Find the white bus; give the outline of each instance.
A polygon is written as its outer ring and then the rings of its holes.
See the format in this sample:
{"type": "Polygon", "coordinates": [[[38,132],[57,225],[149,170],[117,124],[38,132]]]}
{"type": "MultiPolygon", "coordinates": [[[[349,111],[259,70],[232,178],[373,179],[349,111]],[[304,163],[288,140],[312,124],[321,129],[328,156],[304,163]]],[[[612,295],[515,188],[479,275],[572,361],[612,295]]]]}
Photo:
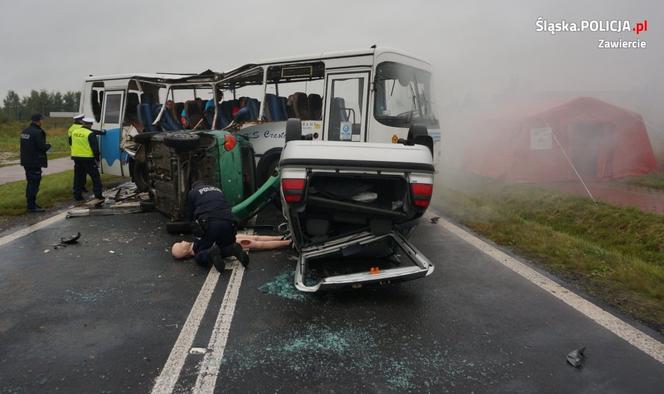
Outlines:
{"type": "Polygon", "coordinates": [[[98,122],[94,127],[106,129],[108,134],[101,137],[102,167],[104,172],[120,175],[127,174],[120,147],[122,125],[131,123],[136,119],[149,131],[192,129],[198,130],[223,129],[233,130],[251,140],[257,158],[256,177],[259,184],[269,177],[277,163],[284,144],[286,123],[289,118],[301,119],[303,133],[312,135],[313,139],[366,142],[394,142],[399,139],[405,139],[412,124],[425,126],[434,142],[434,158],[440,157],[440,126],[433,110],[430,63],[394,50],[374,47],[367,50],[347,51],[269,60],[245,65],[222,73],[208,71],[197,75],[145,74],[89,77],[86,81],[81,100],[81,113],[93,115],[98,122]]]}

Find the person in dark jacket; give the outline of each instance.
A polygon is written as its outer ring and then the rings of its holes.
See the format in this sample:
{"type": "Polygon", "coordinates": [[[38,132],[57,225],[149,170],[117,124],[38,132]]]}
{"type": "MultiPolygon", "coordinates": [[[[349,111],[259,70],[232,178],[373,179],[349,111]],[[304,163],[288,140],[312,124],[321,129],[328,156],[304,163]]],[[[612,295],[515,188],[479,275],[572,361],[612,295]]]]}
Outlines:
{"type": "Polygon", "coordinates": [[[88,174],[92,180],[94,196],[98,199],[103,199],[102,192],[102,183],[98,168],[98,163],[100,159],[100,153],[98,144],[96,134],[91,128],[93,123],[93,119],[87,117],[83,119],[83,126],[73,131],[71,137],[71,156],[74,161],[74,183],[73,192],[75,201],[83,201],[83,192],[88,174]]]}
{"type": "Polygon", "coordinates": [[[235,256],[245,268],[249,263],[249,256],[243,250],[240,244],[236,243],[236,224],[231,211],[231,206],[226,200],[222,191],[218,188],[207,184],[201,181],[196,181],[187,195],[187,202],[188,206],[187,215],[188,220],[196,223],[195,227],[199,227],[202,233],[200,238],[195,238],[193,243],[184,241],[173,244],[172,253],[175,258],[183,258],[194,256],[198,263],[207,265],[211,262],[219,272],[223,272],[225,266],[223,257],[235,256]]]}
{"type": "Polygon", "coordinates": [[[34,114],[31,118],[31,124],[20,134],[20,164],[24,167],[27,181],[26,190],[27,212],[42,212],[45,210],[36,203],[36,199],[39,189],[42,173],[41,169],[47,167],[47,151],[51,148],[50,144],[46,143],[46,132],[41,128],[42,122],[42,115],[38,114],[34,114]]]}

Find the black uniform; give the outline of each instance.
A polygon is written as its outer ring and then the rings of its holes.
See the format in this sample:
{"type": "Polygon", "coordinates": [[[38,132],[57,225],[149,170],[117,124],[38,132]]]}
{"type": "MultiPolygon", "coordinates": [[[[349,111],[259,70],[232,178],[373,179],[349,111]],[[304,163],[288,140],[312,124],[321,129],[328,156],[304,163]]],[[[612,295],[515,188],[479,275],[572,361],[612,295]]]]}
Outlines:
{"type": "Polygon", "coordinates": [[[201,237],[194,240],[193,249],[196,261],[207,266],[211,261],[220,272],[224,269],[223,257],[236,256],[245,267],[248,263],[248,256],[236,242],[236,224],[231,211],[231,206],[226,200],[223,193],[219,188],[200,182],[195,182],[187,196],[188,210],[188,220],[197,222],[202,230],[201,237]]]}
{"type": "Polygon", "coordinates": [[[29,127],[22,131],[20,145],[20,163],[25,169],[27,183],[26,188],[26,197],[28,210],[33,210],[37,208],[36,199],[39,189],[42,172],[41,168],[47,168],[47,156],[46,152],[50,149],[51,145],[46,142],[46,135],[44,130],[33,121],[29,127]]]}

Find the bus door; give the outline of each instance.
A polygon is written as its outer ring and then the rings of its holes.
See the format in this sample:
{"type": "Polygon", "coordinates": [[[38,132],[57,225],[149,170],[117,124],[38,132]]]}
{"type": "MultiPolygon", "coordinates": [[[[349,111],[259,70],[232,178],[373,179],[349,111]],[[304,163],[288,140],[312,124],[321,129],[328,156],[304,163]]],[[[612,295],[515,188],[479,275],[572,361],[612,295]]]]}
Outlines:
{"type": "Polygon", "coordinates": [[[121,138],[122,116],[122,109],[124,108],[125,90],[107,90],[104,95],[101,124],[101,128],[106,130],[106,134],[99,137],[101,156],[101,172],[115,175],[124,176],[129,171],[122,165],[120,144],[121,138]]]}
{"type": "Polygon", "coordinates": [[[357,73],[328,74],[326,92],[324,135],[324,139],[332,141],[366,141],[367,113],[369,72],[355,72],[357,73]]]}

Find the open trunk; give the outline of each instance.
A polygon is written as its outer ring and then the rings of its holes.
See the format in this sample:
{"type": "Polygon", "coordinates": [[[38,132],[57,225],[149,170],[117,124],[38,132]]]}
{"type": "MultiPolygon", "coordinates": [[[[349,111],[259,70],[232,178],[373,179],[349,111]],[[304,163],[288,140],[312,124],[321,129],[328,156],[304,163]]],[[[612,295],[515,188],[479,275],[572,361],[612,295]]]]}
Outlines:
{"type": "Polygon", "coordinates": [[[433,169],[430,151],[426,147],[389,144],[291,141],[286,145],[281,158],[283,212],[288,221],[295,245],[300,253],[295,285],[302,291],[315,291],[326,288],[375,282],[381,283],[412,279],[430,274],[433,270],[431,263],[407,241],[406,235],[428,206],[433,184],[433,169]]]}

